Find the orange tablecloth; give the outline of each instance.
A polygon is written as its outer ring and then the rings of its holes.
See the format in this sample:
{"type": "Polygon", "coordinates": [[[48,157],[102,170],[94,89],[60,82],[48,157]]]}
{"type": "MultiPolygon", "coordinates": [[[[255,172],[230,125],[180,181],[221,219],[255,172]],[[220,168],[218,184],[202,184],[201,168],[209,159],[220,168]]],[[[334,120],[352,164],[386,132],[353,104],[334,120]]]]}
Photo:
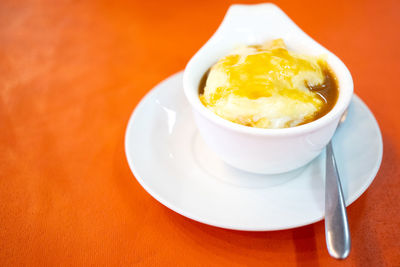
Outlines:
{"type": "MultiPolygon", "coordinates": [[[[323,222],[292,230],[252,233],[219,229],[189,220],[161,205],[143,190],[129,170],[124,153],[124,131],[132,110],[146,93],[161,80],[182,69],[190,58],[215,31],[229,5],[229,1],[123,1],[119,0],[101,1],[33,1],[1,0],[0,8],[0,266],[64,265],[215,266],[293,265],[324,266],[339,264],[326,252],[323,222]]],[[[380,124],[384,141],[384,154],[381,168],[375,180],[365,194],[348,208],[353,244],[349,258],[340,264],[351,266],[400,266],[400,172],[399,73],[400,51],[400,1],[300,1],[281,1],[277,3],[301,28],[337,55],[347,64],[354,78],[356,92],[371,108],[380,124]]]]}

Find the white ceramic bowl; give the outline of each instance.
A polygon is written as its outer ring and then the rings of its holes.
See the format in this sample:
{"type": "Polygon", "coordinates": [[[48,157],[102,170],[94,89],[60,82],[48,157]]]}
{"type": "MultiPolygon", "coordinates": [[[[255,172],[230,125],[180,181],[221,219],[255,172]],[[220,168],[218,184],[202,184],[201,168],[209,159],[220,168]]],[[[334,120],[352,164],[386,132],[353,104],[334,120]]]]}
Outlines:
{"type": "Polygon", "coordinates": [[[192,107],[197,126],[202,136],[211,149],[224,161],[230,165],[239,169],[255,173],[272,174],[287,172],[305,165],[317,156],[324,148],[332,137],[342,114],[348,108],[353,92],[353,81],[350,73],[342,61],[307,35],[281,10],[276,5],[269,4],[245,5],[231,5],[223,21],[217,31],[210,39],[193,57],[187,65],[184,72],[183,83],[185,94],[192,107]],[[291,128],[279,129],[263,129],[244,126],[226,120],[218,116],[204,106],[199,99],[199,82],[206,71],[222,57],[228,53],[236,46],[240,44],[258,44],[275,38],[282,38],[290,50],[312,55],[325,55],[328,63],[337,76],[339,89],[339,96],[336,104],[330,112],[321,118],[309,123],[291,128]]]}

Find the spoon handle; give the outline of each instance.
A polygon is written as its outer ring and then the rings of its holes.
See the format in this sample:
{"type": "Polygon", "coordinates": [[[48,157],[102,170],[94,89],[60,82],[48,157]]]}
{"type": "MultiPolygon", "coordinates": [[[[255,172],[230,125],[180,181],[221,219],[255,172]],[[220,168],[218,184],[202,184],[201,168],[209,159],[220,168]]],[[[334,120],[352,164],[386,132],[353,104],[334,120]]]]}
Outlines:
{"type": "Polygon", "coordinates": [[[345,259],[348,255],[350,251],[351,243],[350,235],[345,204],[343,196],[342,189],[332,146],[332,142],[329,142],[326,148],[326,166],[325,197],[325,225],[326,241],[329,254],[333,257],[339,259],[345,259]]]}

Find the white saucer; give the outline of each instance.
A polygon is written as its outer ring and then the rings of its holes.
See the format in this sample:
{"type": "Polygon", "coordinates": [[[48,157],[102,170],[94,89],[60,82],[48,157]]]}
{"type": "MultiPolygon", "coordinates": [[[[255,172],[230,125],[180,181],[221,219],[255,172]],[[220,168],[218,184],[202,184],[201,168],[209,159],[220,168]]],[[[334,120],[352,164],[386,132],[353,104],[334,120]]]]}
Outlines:
{"type": "MultiPolygon", "coordinates": [[[[194,220],[211,225],[231,229],[253,231],[278,230],[298,227],[316,222],[324,218],[324,166],[325,153],[303,168],[292,172],[280,175],[256,175],[237,170],[223,163],[207,146],[203,141],[197,130],[192,117],[191,109],[184,96],[182,85],[182,71],[172,76],[158,85],[146,95],[136,108],[128,124],[125,140],[126,155],[131,169],[139,183],[157,200],[174,211],[194,220]]],[[[346,122],[340,127],[335,135],[333,142],[345,197],[348,206],[366,190],[373,180],[381,163],[383,148],[381,134],[377,123],[369,108],[355,95],[350,106],[346,122]]]]}

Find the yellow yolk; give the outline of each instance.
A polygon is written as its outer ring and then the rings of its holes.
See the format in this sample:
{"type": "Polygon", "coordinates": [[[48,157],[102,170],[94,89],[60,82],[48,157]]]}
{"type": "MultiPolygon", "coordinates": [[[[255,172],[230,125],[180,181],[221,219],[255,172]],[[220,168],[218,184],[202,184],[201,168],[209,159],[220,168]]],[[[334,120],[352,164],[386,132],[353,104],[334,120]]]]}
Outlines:
{"type": "Polygon", "coordinates": [[[203,93],[200,98],[204,105],[218,115],[230,121],[249,126],[264,128],[282,128],[296,126],[312,118],[323,106],[324,102],[318,94],[309,89],[324,83],[324,72],[322,68],[328,64],[322,58],[298,54],[287,50],[283,40],[278,39],[264,45],[239,47],[230,54],[220,59],[210,70],[203,93]]]}

